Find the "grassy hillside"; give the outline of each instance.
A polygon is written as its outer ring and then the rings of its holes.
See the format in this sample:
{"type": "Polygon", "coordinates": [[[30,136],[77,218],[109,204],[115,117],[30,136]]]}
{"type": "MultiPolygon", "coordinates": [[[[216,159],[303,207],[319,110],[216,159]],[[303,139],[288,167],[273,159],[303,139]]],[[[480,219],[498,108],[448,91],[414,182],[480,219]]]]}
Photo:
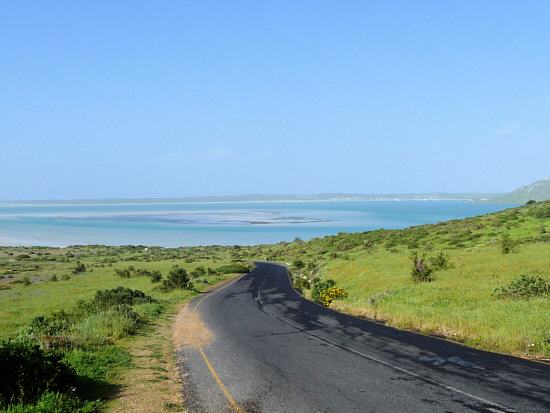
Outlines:
{"type": "MultiPolygon", "coordinates": [[[[384,321],[393,326],[444,336],[474,347],[524,356],[543,358],[550,358],[550,291],[530,298],[507,297],[498,292],[523,274],[540,278],[550,285],[550,202],[541,202],[488,215],[431,225],[424,225],[403,230],[384,230],[354,234],[341,234],[304,243],[296,242],[273,250],[274,257],[289,262],[297,261],[321,263],[321,279],[332,278],[349,293],[347,298],[334,301],[331,305],[339,310],[384,321]],[[411,276],[413,257],[426,255],[426,264],[442,253],[448,262],[448,268],[435,271],[431,282],[414,282],[411,276]]],[[[295,269],[296,274],[304,271],[295,269]]]]}
{"type": "Polygon", "coordinates": [[[492,201],[507,203],[525,203],[530,200],[541,201],[550,200],[550,178],[548,178],[523,186],[508,194],[496,196],[489,199],[492,201]]]}

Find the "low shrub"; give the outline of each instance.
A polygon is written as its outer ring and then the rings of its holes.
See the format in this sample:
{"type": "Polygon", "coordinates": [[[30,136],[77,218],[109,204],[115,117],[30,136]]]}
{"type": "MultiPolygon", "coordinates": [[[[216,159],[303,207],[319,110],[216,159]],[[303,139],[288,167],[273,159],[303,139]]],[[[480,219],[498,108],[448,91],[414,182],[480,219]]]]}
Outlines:
{"type": "Polygon", "coordinates": [[[293,286],[301,295],[303,292],[303,290],[309,290],[311,287],[311,281],[307,276],[303,275],[300,275],[292,277],[293,286]]]}
{"type": "Polygon", "coordinates": [[[82,273],[86,271],[86,267],[85,264],[79,261],[78,260],[75,266],[72,270],[73,275],[74,274],[78,274],[82,273]]]}
{"type": "Polygon", "coordinates": [[[3,413],[93,413],[98,412],[101,405],[100,401],[82,401],[77,397],[70,394],[49,391],[44,393],[43,393],[36,403],[32,404],[19,404],[10,406],[5,409],[3,413]]]}
{"type": "Polygon", "coordinates": [[[536,218],[550,218],[550,203],[546,203],[542,205],[538,205],[533,214],[536,218]]]}
{"type": "Polygon", "coordinates": [[[320,292],[320,300],[321,304],[327,307],[332,303],[334,299],[343,298],[348,296],[347,292],[343,288],[336,286],[332,286],[320,292]]]}
{"type": "Polygon", "coordinates": [[[86,351],[77,349],[67,352],[64,357],[64,361],[73,368],[77,375],[86,378],[97,381],[106,381],[112,376],[114,368],[131,366],[131,356],[127,351],[116,346],[108,346],[94,351],[86,351]]]}
{"type": "Polygon", "coordinates": [[[332,279],[327,279],[323,281],[318,281],[314,283],[312,289],[311,294],[311,298],[316,302],[326,307],[330,305],[334,299],[343,298],[347,297],[347,292],[342,288],[337,286],[335,281],[332,279]]]}
{"type": "Polygon", "coordinates": [[[499,298],[522,299],[550,295],[550,282],[545,281],[543,278],[532,275],[524,274],[511,281],[511,283],[507,286],[495,289],[493,294],[499,298]]]}
{"type": "Polygon", "coordinates": [[[151,282],[153,283],[157,283],[162,281],[162,276],[160,272],[156,271],[155,271],[151,273],[150,278],[151,282]]]}
{"type": "Polygon", "coordinates": [[[162,280],[162,290],[167,291],[178,288],[183,289],[192,289],[193,285],[190,280],[188,272],[184,268],[174,267],[169,273],[166,279],[162,280]]]}
{"type": "Polygon", "coordinates": [[[35,402],[45,391],[65,391],[75,384],[76,378],[74,371],[62,360],[62,354],[55,351],[43,351],[35,342],[20,340],[8,340],[0,344],[0,389],[0,405],[6,406],[11,404],[35,402]]]}
{"type": "Polygon", "coordinates": [[[434,271],[443,270],[453,268],[453,266],[450,262],[449,255],[441,251],[436,255],[429,258],[428,260],[431,267],[434,271]]]}
{"type": "Polygon", "coordinates": [[[150,277],[152,282],[159,282],[162,277],[160,272],[155,270],[153,271],[141,268],[137,268],[137,269],[132,266],[127,266],[129,267],[123,269],[117,268],[114,270],[115,274],[123,278],[144,277],[150,277]]]}
{"type": "Polygon", "coordinates": [[[323,281],[318,281],[314,284],[312,288],[311,295],[312,300],[318,303],[322,304],[321,295],[322,292],[336,285],[336,282],[332,279],[327,279],[323,281]]]}
{"type": "Polygon", "coordinates": [[[202,266],[198,266],[198,267],[191,271],[190,275],[194,278],[202,277],[206,275],[207,273],[206,269],[202,266]]]}
{"type": "Polygon", "coordinates": [[[433,275],[434,270],[430,267],[426,261],[425,256],[419,258],[417,254],[413,258],[411,273],[412,280],[416,283],[423,282],[430,282],[435,280],[434,273],[433,275]]]}
{"type": "Polygon", "coordinates": [[[518,242],[511,239],[509,235],[508,234],[504,234],[501,238],[499,242],[499,246],[502,254],[508,254],[514,252],[516,252],[518,247],[518,242]]]}
{"type": "Polygon", "coordinates": [[[70,333],[73,345],[80,348],[97,348],[107,344],[111,344],[113,340],[130,336],[136,333],[139,328],[142,324],[142,321],[138,314],[128,305],[120,305],[91,314],[73,325],[71,328],[70,333]]]}
{"type": "Polygon", "coordinates": [[[113,289],[107,290],[99,290],[97,291],[93,300],[93,305],[96,305],[101,308],[107,308],[120,305],[130,305],[157,302],[153,297],[147,295],[139,290],[134,290],[120,286],[113,289]]]}

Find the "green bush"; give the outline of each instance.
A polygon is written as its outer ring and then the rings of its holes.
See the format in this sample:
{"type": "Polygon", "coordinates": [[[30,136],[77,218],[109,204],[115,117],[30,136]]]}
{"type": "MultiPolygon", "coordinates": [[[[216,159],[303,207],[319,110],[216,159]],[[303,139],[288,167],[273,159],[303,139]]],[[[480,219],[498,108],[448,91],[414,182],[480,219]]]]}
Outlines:
{"type": "Polygon", "coordinates": [[[550,283],[546,281],[543,278],[533,275],[524,274],[513,280],[508,286],[498,288],[494,290],[494,296],[501,298],[506,298],[519,299],[536,297],[550,295],[550,283]]]}
{"type": "Polygon", "coordinates": [[[453,267],[454,266],[450,263],[449,256],[445,253],[441,251],[436,255],[428,259],[429,263],[431,267],[434,271],[443,270],[445,270],[453,267]]]}
{"type": "Polygon", "coordinates": [[[312,282],[311,281],[307,276],[303,275],[296,275],[298,276],[291,277],[294,289],[298,291],[302,295],[304,290],[309,290],[311,287],[312,282]]]}
{"type": "Polygon", "coordinates": [[[68,330],[71,324],[74,322],[75,316],[62,310],[61,311],[53,313],[49,316],[44,316],[40,315],[33,318],[28,327],[24,330],[35,335],[57,335],[68,330]]]}
{"type": "Polygon", "coordinates": [[[546,203],[542,205],[539,204],[535,210],[533,214],[536,218],[550,218],[550,203],[546,203]]]}
{"type": "Polygon", "coordinates": [[[63,362],[61,353],[54,351],[44,351],[36,344],[30,341],[14,340],[10,340],[0,343],[0,401],[0,405],[35,402],[44,391],[65,391],[76,383],[76,377],[73,370],[63,362]]]}
{"type": "Polygon", "coordinates": [[[328,308],[334,299],[343,298],[347,297],[348,293],[342,288],[337,286],[335,281],[332,279],[327,279],[327,280],[315,282],[313,286],[311,296],[314,301],[328,308]]]}
{"type": "Polygon", "coordinates": [[[92,380],[99,381],[105,381],[109,379],[113,373],[114,369],[120,367],[127,367],[131,366],[131,355],[125,350],[115,346],[107,346],[95,351],[86,351],[77,349],[67,352],[64,357],[65,362],[72,367],[78,376],[85,377],[92,380]]]}
{"type": "Polygon", "coordinates": [[[78,260],[75,266],[72,270],[73,275],[74,274],[78,274],[82,273],[86,271],[86,265],[79,261],[78,260]]]}
{"type": "Polygon", "coordinates": [[[169,273],[166,279],[162,280],[162,290],[166,291],[177,288],[184,289],[192,289],[193,285],[186,270],[182,268],[174,267],[169,273]]]}
{"type": "Polygon", "coordinates": [[[194,278],[202,277],[206,275],[207,271],[206,271],[205,267],[201,266],[199,266],[194,269],[194,270],[191,271],[190,275],[194,278]]]}
{"type": "Polygon", "coordinates": [[[147,295],[139,290],[134,290],[120,286],[113,289],[107,290],[99,290],[97,291],[93,300],[93,305],[96,305],[101,308],[107,308],[120,305],[129,305],[147,303],[155,302],[156,300],[152,297],[147,295]]]}
{"type": "Polygon", "coordinates": [[[503,255],[504,254],[508,254],[514,252],[516,252],[518,247],[518,242],[511,239],[509,235],[508,234],[504,234],[501,238],[499,242],[500,249],[503,255]]]}
{"type": "Polygon", "coordinates": [[[311,296],[312,300],[318,303],[322,303],[321,297],[321,293],[329,288],[336,286],[336,282],[332,279],[327,279],[323,281],[318,281],[313,284],[311,292],[311,296]]]}
{"type": "Polygon", "coordinates": [[[152,283],[157,283],[161,281],[162,281],[162,277],[161,273],[157,271],[153,271],[150,276],[150,279],[152,283]]]}
{"type": "Polygon", "coordinates": [[[135,334],[142,324],[142,321],[138,314],[129,305],[120,305],[91,314],[73,325],[70,331],[74,345],[81,348],[97,348],[104,345],[109,344],[115,339],[123,338],[135,334]]]}
{"type": "Polygon", "coordinates": [[[421,282],[430,282],[435,280],[434,273],[433,275],[434,269],[429,266],[424,256],[420,258],[416,255],[413,258],[411,273],[412,280],[416,283],[421,282]]]}
{"type": "Polygon", "coordinates": [[[93,413],[98,412],[101,405],[99,401],[84,402],[74,395],[56,392],[44,392],[35,404],[19,404],[10,406],[3,411],[6,413],[93,413]]]}

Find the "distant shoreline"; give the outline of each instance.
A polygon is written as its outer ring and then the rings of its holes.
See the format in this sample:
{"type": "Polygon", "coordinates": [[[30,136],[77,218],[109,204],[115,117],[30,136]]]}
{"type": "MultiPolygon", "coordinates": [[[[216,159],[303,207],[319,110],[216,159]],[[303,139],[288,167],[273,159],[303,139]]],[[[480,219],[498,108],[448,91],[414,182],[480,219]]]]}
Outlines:
{"type": "Polygon", "coordinates": [[[102,206],[117,205],[121,206],[136,205],[168,205],[191,204],[218,204],[241,203],[307,203],[330,202],[397,202],[416,201],[420,202],[433,201],[459,201],[481,203],[493,202],[491,198],[484,195],[477,197],[468,197],[459,195],[446,197],[442,196],[438,197],[427,195],[410,195],[410,197],[397,195],[393,197],[389,196],[356,197],[296,198],[250,199],[207,199],[199,198],[193,199],[189,198],[173,199],[162,198],[154,199],[121,199],[75,200],[5,201],[0,201],[0,207],[29,206],[89,206],[93,205],[102,206]]]}

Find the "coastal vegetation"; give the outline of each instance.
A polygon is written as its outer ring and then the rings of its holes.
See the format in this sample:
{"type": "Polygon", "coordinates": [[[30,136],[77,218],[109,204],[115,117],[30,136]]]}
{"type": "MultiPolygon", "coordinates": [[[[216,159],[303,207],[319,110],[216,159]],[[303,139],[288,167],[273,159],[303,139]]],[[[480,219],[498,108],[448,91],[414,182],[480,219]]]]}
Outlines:
{"type": "MultiPolygon", "coordinates": [[[[397,230],[380,230],[358,233],[342,233],[322,238],[253,246],[216,246],[173,248],[137,246],[73,246],[65,248],[28,247],[0,247],[0,362],[16,364],[11,373],[25,372],[29,365],[48,366],[47,383],[27,390],[25,382],[15,377],[9,379],[20,386],[6,390],[0,396],[1,407],[10,412],[36,411],[39,405],[73,406],[58,411],[93,411],[104,399],[114,399],[122,391],[121,380],[135,384],[141,374],[159,384],[159,392],[174,384],[171,350],[159,334],[169,334],[169,326],[177,305],[222,280],[249,271],[252,260],[268,260],[286,263],[290,268],[294,287],[307,298],[340,311],[384,322],[392,326],[446,337],[476,348],[541,359],[550,359],[550,201],[529,203],[523,206],[481,216],[397,230]],[[133,376],[124,373],[137,364],[141,366],[133,376]]],[[[168,412],[179,402],[164,395],[168,412]]]]}
{"type": "Polygon", "coordinates": [[[225,267],[219,272],[203,265],[214,262],[213,255],[206,257],[203,248],[181,251],[145,247],[76,246],[62,249],[48,248],[1,248],[0,309],[0,363],[3,373],[0,385],[0,412],[93,412],[101,408],[115,410],[103,401],[117,398],[130,381],[135,386],[141,376],[160,384],[151,398],[165,397],[160,404],[170,410],[181,409],[176,394],[166,394],[163,389],[175,386],[175,365],[169,354],[152,352],[149,362],[130,376],[124,373],[144,363],[143,350],[136,350],[141,346],[162,346],[171,341],[164,336],[159,344],[156,331],[169,325],[178,305],[219,281],[235,275],[226,269],[249,267],[231,259],[225,250],[215,255],[216,266],[225,267]]]}

